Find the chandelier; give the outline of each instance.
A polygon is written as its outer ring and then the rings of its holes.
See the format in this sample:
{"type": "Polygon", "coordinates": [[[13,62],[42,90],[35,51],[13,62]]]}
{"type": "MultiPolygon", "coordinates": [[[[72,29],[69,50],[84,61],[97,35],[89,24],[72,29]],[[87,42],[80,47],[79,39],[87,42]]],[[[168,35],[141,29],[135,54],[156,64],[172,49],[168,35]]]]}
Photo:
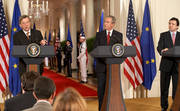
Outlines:
{"type": "Polygon", "coordinates": [[[29,7],[30,5],[29,12],[29,16],[32,18],[36,19],[40,19],[42,15],[48,15],[48,10],[49,12],[48,5],[48,1],[46,0],[40,0],[42,1],[36,0],[29,0],[29,7]]]}

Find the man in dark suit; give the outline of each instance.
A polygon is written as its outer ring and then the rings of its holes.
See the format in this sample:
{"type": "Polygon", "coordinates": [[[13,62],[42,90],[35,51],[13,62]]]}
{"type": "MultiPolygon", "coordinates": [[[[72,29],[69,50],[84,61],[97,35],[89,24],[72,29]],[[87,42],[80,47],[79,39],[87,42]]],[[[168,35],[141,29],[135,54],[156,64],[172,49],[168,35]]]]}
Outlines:
{"type": "Polygon", "coordinates": [[[65,47],[64,48],[64,53],[65,57],[64,60],[64,66],[66,70],[67,68],[67,77],[72,77],[72,71],[71,67],[72,59],[72,48],[70,44],[71,41],[67,40],[66,43],[65,47]]]}
{"type": "MultiPolygon", "coordinates": [[[[168,95],[169,89],[170,79],[172,76],[172,87],[173,85],[172,94],[172,99],[174,99],[176,91],[178,79],[178,65],[176,61],[172,58],[168,57],[163,57],[161,58],[160,69],[161,73],[160,74],[160,79],[161,97],[161,105],[162,111],[166,111],[168,108],[168,95]]],[[[169,48],[173,48],[175,46],[180,46],[180,32],[177,31],[179,26],[179,20],[176,18],[174,17],[169,20],[169,31],[161,33],[160,35],[160,39],[159,40],[157,49],[160,55],[164,52],[168,50],[169,48]]]]}
{"type": "MultiPolygon", "coordinates": [[[[29,16],[26,15],[22,15],[19,19],[19,24],[22,30],[19,31],[14,34],[13,39],[13,44],[16,45],[28,45],[32,43],[35,43],[39,45],[43,45],[43,47],[46,43],[46,40],[43,40],[43,38],[41,32],[37,30],[32,30],[31,27],[31,22],[29,16]]],[[[19,72],[21,76],[24,72],[26,72],[26,65],[22,59],[23,58],[20,58],[19,63],[19,72]]],[[[40,67],[40,74],[42,74],[43,70],[43,64],[41,64],[40,67]]]]}
{"type": "MultiPolygon", "coordinates": [[[[98,47],[96,46],[100,46],[111,45],[112,47],[113,44],[118,43],[123,44],[123,39],[122,41],[123,36],[122,33],[119,32],[113,29],[116,20],[114,16],[108,16],[105,18],[104,25],[105,30],[101,32],[97,32],[96,37],[94,44],[94,48],[98,47]]],[[[99,109],[100,111],[104,95],[105,90],[106,78],[106,73],[107,69],[106,68],[106,64],[104,60],[102,59],[100,59],[96,58],[96,66],[95,71],[97,75],[98,83],[98,95],[99,105],[99,109]]]]}
{"type": "Polygon", "coordinates": [[[23,94],[20,94],[16,96],[5,101],[5,107],[4,111],[21,111],[21,110],[29,108],[33,106],[36,102],[36,100],[33,95],[33,88],[35,79],[39,77],[40,75],[39,73],[31,71],[32,72],[27,72],[22,75],[21,78],[22,84],[21,84],[22,86],[23,94]]]}
{"type": "Polygon", "coordinates": [[[52,107],[51,105],[53,102],[55,95],[56,87],[54,81],[49,78],[42,76],[38,78],[37,78],[34,83],[34,89],[33,94],[34,96],[37,100],[36,104],[34,104],[34,106],[30,108],[23,110],[24,111],[52,111],[52,107]]]}
{"type": "Polygon", "coordinates": [[[62,53],[61,55],[62,49],[61,44],[59,38],[60,37],[56,37],[55,44],[54,43],[56,55],[57,65],[58,71],[57,72],[61,73],[62,65],[61,66],[62,53]]]}

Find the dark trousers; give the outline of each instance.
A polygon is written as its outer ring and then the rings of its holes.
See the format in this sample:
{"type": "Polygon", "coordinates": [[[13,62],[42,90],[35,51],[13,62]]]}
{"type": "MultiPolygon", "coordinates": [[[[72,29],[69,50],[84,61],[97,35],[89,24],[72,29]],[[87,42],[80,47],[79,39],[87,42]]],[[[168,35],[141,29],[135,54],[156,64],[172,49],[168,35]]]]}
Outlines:
{"type": "Polygon", "coordinates": [[[99,111],[100,111],[103,101],[105,91],[106,79],[106,73],[104,72],[105,73],[100,72],[102,73],[97,73],[96,77],[97,75],[98,85],[98,95],[99,107],[99,111]]]}
{"type": "Polygon", "coordinates": [[[58,71],[59,72],[61,72],[61,67],[62,69],[61,62],[61,56],[56,55],[57,59],[58,71]]]}
{"type": "Polygon", "coordinates": [[[161,108],[166,109],[168,108],[168,98],[169,88],[171,76],[172,78],[172,99],[174,100],[177,87],[178,81],[178,74],[177,67],[174,66],[170,72],[167,72],[161,71],[160,79],[161,95],[161,108]]]}
{"type": "Polygon", "coordinates": [[[67,66],[67,75],[68,77],[72,77],[71,62],[71,59],[69,58],[65,58],[64,63],[64,67],[66,68],[67,66]]]}

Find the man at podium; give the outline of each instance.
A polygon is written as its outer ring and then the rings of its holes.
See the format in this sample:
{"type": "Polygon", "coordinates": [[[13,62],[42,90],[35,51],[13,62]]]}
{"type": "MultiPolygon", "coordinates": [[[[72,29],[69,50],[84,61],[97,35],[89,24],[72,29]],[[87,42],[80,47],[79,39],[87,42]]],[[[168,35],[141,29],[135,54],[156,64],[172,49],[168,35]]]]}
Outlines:
{"type": "MultiPolygon", "coordinates": [[[[113,28],[115,25],[116,20],[114,16],[107,16],[104,21],[104,28],[106,29],[101,32],[97,32],[96,37],[94,44],[94,48],[98,47],[99,46],[104,46],[108,45],[112,46],[113,44],[118,43],[123,44],[123,37],[122,33],[119,32],[113,29],[113,28]]],[[[105,90],[106,80],[106,64],[104,60],[102,59],[100,59],[96,58],[96,66],[95,71],[97,75],[98,83],[98,95],[99,107],[99,111],[101,108],[102,104],[105,90]]]]}
{"type": "MultiPolygon", "coordinates": [[[[161,105],[162,111],[166,111],[168,108],[168,99],[169,87],[171,76],[172,78],[172,87],[173,85],[172,94],[172,99],[174,100],[177,87],[178,81],[178,64],[173,58],[167,57],[162,57],[161,59],[160,68],[159,70],[161,71],[160,75],[160,79],[161,97],[161,105]]],[[[157,49],[160,55],[162,54],[162,52],[166,51],[170,48],[173,48],[175,46],[180,46],[180,32],[177,31],[179,26],[179,20],[176,18],[174,17],[169,20],[169,31],[164,32],[160,34],[160,40],[159,40],[157,49]]]]}
{"type": "MultiPolygon", "coordinates": [[[[43,47],[46,43],[46,40],[43,40],[43,38],[41,32],[37,30],[31,29],[31,21],[29,17],[30,16],[25,15],[21,15],[23,16],[19,17],[19,24],[22,30],[19,31],[14,34],[13,39],[13,44],[16,45],[28,45],[32,43],[35,43],[39,45],[43,45],[43,47]]],[[[26,65],[21,57],[19,60],[19,69],[20,77],[25,71],[26,73],[26,65]]],[[[42,74],[43,70],[43,64],[41,64],[40,67],[40,74],[42,74]]]]}

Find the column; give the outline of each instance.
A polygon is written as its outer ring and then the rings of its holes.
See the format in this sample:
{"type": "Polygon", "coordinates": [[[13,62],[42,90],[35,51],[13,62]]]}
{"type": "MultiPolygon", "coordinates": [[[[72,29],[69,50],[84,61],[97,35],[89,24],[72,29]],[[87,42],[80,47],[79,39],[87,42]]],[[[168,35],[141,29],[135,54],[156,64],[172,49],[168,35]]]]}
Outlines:
{"type": "MultiPolygon", "coordinates": [[[[86,6],[85,4],[86,10],[86,17],[85,21],[86,19],[85,24],[86,22],[85,27],[85,31],[86,37],[87,39],[95,36],[95,32],[94,17],[94,0],[86,0],[86,6]]],[[[90,56],[88,56],[88,73],[93,73],[93,58],[90,56]]]]}
{"type": "Polygon", "coordinates": [[[120,15],[120,0],[110,0],[109,4],[110,6],[110,10],[109,11],[110,13],[109,14],[113,16],[115,16],[116,20],[116,22],[115,29],[119,31],[120,31],[120,18],[121,20],[120,15]]]}
{"type": "Polygon", "coordinates": [[[86,37],[89,38],[93,37],[95,34],[95,32],[94,27],[95,29],[94,24],[94,1],[92,0],[86,0],[86,23],[85,21],[86,25],[86,37]]]}
{"type": "Polygon", "coordinates": [[[76,13],[77,15],[76,10],[76,2],[73,2],[73,0],[70,4],[70,20],[69,24],[70,28],[71,37],[73,44],[72,59],[72,69],[77,69],[77,22],[76,13]]]}
{"type": "Polygon", "coordinates": [[[61,38],[60,42],[61,41],[67,40],[64,38],[66,37],[65,34],[65,9],[63,9],[63,11],[61,13],[60,22],[59,20],[60,26],[60,40],[61,38]]]}

